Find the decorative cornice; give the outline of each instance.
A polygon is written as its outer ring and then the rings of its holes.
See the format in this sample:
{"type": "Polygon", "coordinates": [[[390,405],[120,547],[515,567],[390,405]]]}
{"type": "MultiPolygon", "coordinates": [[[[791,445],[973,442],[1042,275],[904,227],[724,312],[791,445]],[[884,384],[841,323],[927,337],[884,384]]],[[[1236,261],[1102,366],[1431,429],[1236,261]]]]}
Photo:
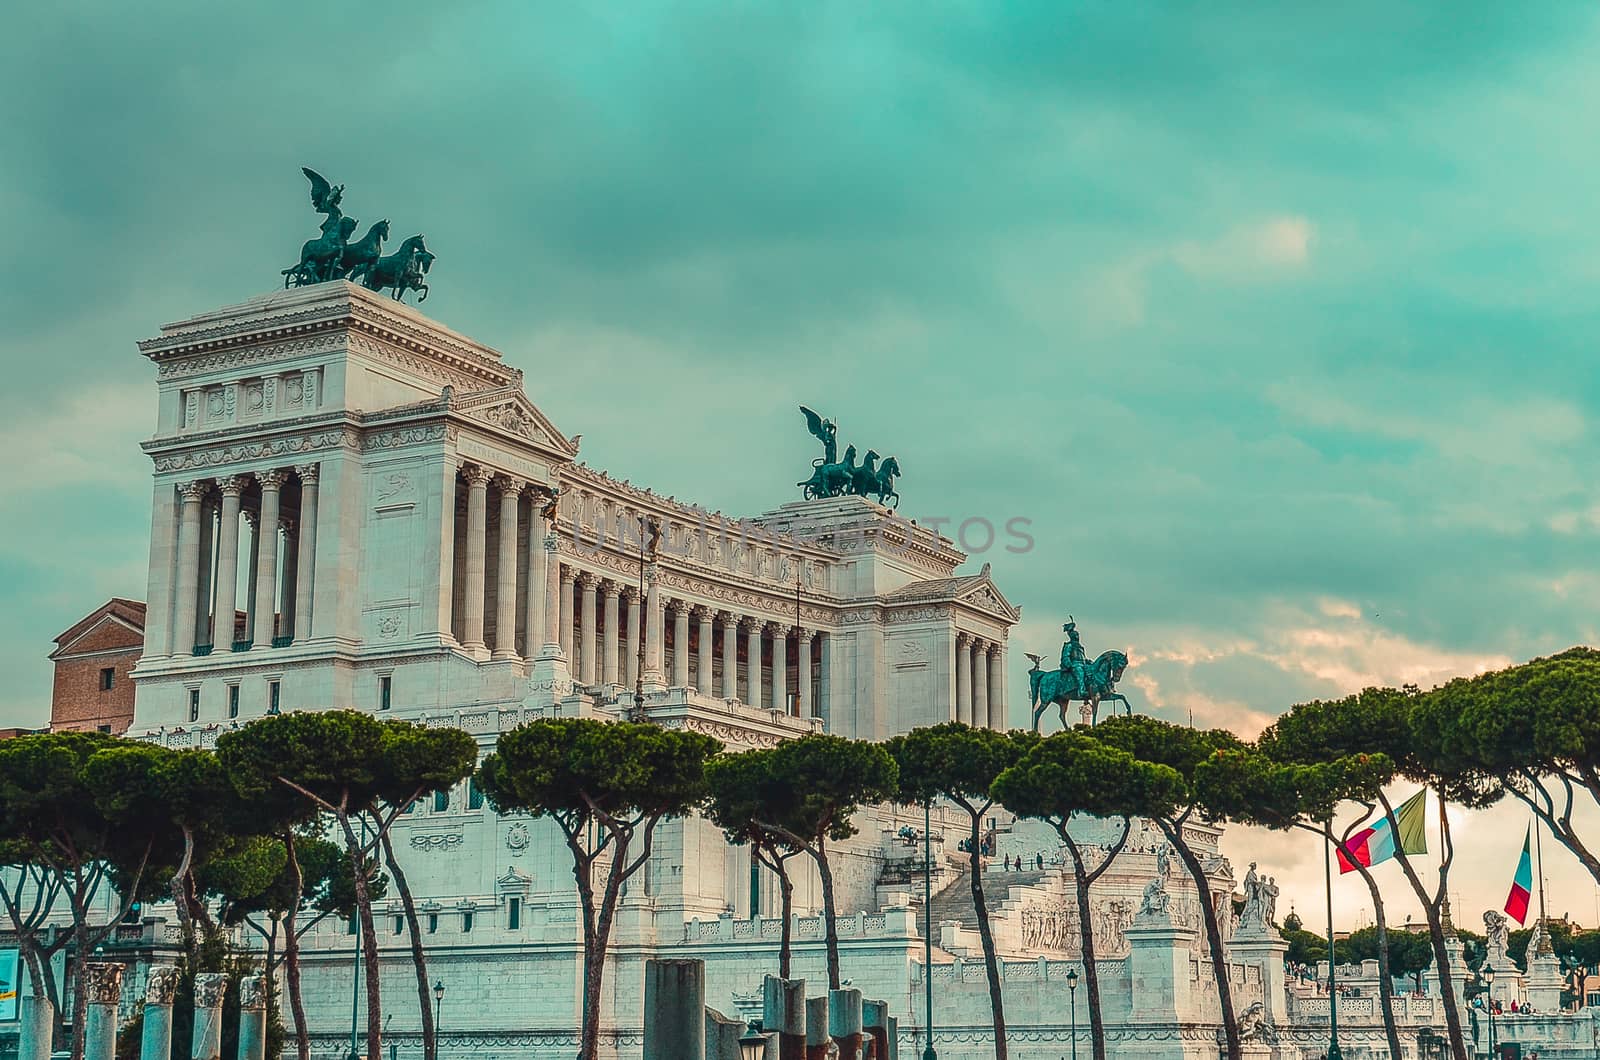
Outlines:
{"type": "MultiPolygon", "coordinates": [[[[277,436],[272,438],[244,440],[207,448],[191,448],[152,456],[156,473],[177,472],[202,469],[274,458],[321,452],[342,448],[355,449],[361,445],[361,433],[353,427],[339,427],[300,435],[277,436]]],[[[148,451],[153,443],[144,443],[148,451]]]]}

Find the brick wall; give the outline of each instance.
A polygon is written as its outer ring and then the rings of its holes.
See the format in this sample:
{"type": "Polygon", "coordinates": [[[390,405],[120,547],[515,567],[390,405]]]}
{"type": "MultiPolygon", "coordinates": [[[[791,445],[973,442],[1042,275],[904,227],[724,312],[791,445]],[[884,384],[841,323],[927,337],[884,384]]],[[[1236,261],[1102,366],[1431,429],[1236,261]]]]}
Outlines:
{"type": "Polygon", "coordinates": [[[142,605],[134,612],[123,601],[112,601],[58,638],[59,649],[50,656],[55,664],[50,726],[52,730],[94,730],[109,726],[109,732],[122,734],[130,725],[133,717],[135,692],[134,683],[129,675],[143,651],[142,620],[135,629],[134,621],[142,619],[142,605]],[[111,671],[107,689],[105,673],[111,671]]]}

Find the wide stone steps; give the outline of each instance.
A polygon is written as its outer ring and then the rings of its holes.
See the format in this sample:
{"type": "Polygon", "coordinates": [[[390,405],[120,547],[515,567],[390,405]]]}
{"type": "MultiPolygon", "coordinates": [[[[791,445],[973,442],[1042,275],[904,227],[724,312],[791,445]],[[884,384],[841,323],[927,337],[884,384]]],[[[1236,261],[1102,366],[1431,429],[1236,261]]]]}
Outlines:
{"type": "MultiPolygon", "coordinates": [[[[970,869],[963,868],[957,872],[951,882],[932,897],[932,918],[936,933],[939,925],[947,921],[955,921],[970,930],[977,930],[977,918],[969,881],[970,869]]],[[[984,874],[982,891],[992,919],[1001,904],[1009,899],[1012,888],[1040,884],[1055,873],[1051,870],[1031,871],[1015,872],[990,872],[984,874]]]]}

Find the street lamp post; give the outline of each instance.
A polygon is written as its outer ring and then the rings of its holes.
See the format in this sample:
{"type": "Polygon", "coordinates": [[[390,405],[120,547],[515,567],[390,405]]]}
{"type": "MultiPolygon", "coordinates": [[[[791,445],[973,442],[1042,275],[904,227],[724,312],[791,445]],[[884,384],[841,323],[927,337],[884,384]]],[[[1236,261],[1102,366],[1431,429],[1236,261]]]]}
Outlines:
{"type": "Polygon", "coordinates": [[[928,1041],[922,1055],[923,1060],[937,1060],[934,1046],[931,945],[931,799],[925,803],[925,816],[923,837],[924,853],[924,918],[925,960],[924,967],[926,1022],[928,1041]]]}
{"type": "Polygon", "coordinates": [[[1066,979],[1069,989],[1071,1021],[1071,1047],[1073,1060],[1077,1060],[1076,1023],[1075,993],[1078,981],[1078,976],[1075,969],[1068,969],[1066,979]]]}
{"type": "Polygon", "coordinates": [[[434,1052],[436,1058],[439,1051],[438,1046],[442,1020],[442,1001],[446,988],[441,979],[436,981],[433,990],[436,1001],[436,1011],[434,1029],[435,1048],[434,1052]]]}

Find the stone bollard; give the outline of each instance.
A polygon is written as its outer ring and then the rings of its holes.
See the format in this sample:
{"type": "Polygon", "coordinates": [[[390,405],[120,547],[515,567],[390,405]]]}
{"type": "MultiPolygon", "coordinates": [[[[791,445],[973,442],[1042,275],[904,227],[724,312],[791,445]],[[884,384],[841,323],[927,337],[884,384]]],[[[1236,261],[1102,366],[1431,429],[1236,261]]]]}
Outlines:
{"type": "Polygon", "coordinates": [[[700,960],[672,960],[648,959],[645,964],[643,1031],[643,1060],[703,1060],[706,1054],[706,1031],[704,973],[704,962],[700,960]]]}
{"type": "Polygon", "coordinates": [[[837,990],[830,990],[828,998],[828,1035],[838,1045],[840,1060],[859,1060],[861,1050],[862,1028],[862,1005],[861,992],[853,987],[837,990]]]}
{"type": "Polygon", "coordinates": [[[193,1060],[221,1060],[222,1006],[226,988],[226,976],[220,973],[202,973],[195,976],[193,1037],[191,1055],[193,1060]]]}
{"type": "Polygon", "coordinates": [[[874,1054],[877,1060],[897,1060],[897,1044],[894,1040],[895,1022],[889,1015],[889,1007],[886,1002],[863,1000],[863,1031],[875,1044],[874,1054]]]}
{"type": "Polygon", "coordinates": [[[786,980],[767,975],[763,981],[763,1030],[778,1033],[779,1049],[778,1060],[805,1060],[807,1024],[806,1015],[805,979],[786,980]]]}
{"type": "Polygon", "coordinates": [[[746,1025],[736,1019],[730,1019],[714,1009],[706,1008],[704,1012],[704,1060],[741,1060],[742,1056],[739,1041],[746,1029],[746,1025]]]}
{"type": "Polygon", "coordinates": [[[242,979],[240,985],[240,1013],[238,1039],[238,1060],[264,1060],[266,1041],[267,984],[264,976],[252,975],[242,979]]]}
{"type": "Polygon", "coordinates": [[[122,977],[125,965],[118,963],[88,962],[82,967],[87,997],[87,1010],[85,1024],[85,1060],[115,1060],[116,1042],[122,977]]]}
{"type": "Polygon", "coordinates": [[[140,1060],[170,1060],[173,1029],[173,1005],[181,977],[180,970],[174,966],[156,966],[149,970],[146,985],[140,1060]]]}
{"type": "Polygon", "coordinates": [[[25,995],[20,998],[19,1055],[17,1060],[50,1060],[53,1048],[54,1008],[48,997],[25,995]]]}
{"type": "Polygon", "coordinates": [[[828,1060],[829,1052],[838,1052],[828,1035],[828,1026],[829,998],[825,996],[806,999],[806,1060],[828,1060]]]}

